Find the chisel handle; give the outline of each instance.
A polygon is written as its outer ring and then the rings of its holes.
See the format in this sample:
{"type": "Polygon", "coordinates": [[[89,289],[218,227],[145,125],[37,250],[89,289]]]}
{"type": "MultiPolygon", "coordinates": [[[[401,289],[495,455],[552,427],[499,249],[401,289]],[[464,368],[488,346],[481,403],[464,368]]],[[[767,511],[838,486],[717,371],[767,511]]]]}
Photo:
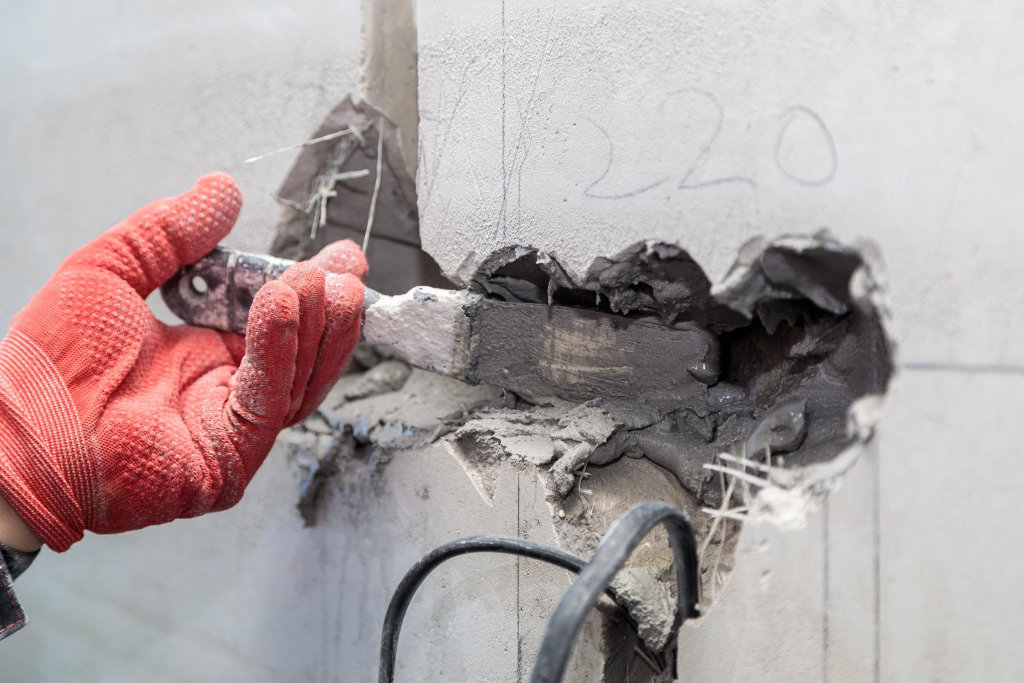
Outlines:
{"type": "MultiPolygon", "coordinates": [[[[250,308],[255,294],[262,285],[281,276],[285,270],[296,262],[290,260],[218,247],[194,264],[185,267],[161,287],[161,294],[169,309],[188,324],[237,333],[245,333],[250,308]]],[[[381,295],[372,289],[364,288],[364,309],[380,300],[381,295]]]]}

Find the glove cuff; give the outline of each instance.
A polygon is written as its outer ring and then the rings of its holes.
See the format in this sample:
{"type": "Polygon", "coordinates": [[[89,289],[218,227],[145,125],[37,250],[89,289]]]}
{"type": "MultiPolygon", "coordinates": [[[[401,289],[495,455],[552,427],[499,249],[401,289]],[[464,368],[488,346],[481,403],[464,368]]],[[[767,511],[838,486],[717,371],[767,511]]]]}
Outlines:
{"type": "MultiPolygon", "coordinates": [[[[78,472],[77,463],[90,462],[75,409],[65,384],[45,354],[26,335],[13,331],[0,343],[0,492],[33,532],[52,550],[63,552],[84,536],[85,518],[78,496],[89,487],[78,492],[69,479],[78,472]]],[[[82,475],[83,483],[90,480],[82,475]]]]}
{"type": "Polygon", "coordinates": [[[82,539],[84,534],[84,519],[77,504],[60,476],[45,467],[39,467],[38,463],[47,456],[18,438],[18,428],[11,428],[6,402],[0,399],[0,493],[31,530],[50,548],[59,552],[65,551],[75,542],[82,539]],[[41,496],[36,492],[41,489],[47,492],[41,496]]]}

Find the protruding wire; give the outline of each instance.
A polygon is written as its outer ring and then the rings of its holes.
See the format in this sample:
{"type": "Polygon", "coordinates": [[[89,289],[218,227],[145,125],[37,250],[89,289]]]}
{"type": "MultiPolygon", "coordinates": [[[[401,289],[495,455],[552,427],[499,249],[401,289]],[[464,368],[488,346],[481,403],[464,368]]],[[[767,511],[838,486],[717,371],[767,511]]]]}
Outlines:
{"type": "Polygon", "coordinates": [[[283,147],[273,151],[245,159],[243,163],[252,163],[267,157],[287,151],[304,147],[339,138],[346,135],[356,132],[351,128],[346,128],[322,136],[283,147]]]}
{"type": "Polygon", "coordinates": [[[362,246],[362,250],[365,256],[368,249],[368,244],[374,219],[376,206],[381,183],[383,155],[383,145],[384,133],[383,128],[384,122],[383,117],[379,117],[377,126],[378,140],[376,166],[376,176],[368,216],[366,229],[362,246]]]}

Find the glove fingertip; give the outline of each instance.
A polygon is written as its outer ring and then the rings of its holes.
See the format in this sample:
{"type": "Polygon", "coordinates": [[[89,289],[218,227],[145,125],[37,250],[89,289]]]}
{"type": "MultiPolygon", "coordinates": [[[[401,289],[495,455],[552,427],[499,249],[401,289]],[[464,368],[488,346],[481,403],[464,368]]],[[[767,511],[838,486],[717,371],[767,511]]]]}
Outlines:
{"type": "Polygon", "coordinates": [[[345,273],[337,276],[328,278],[325,287],[329,320],[326,323],[334,330],[344,330],[360,322],[363,310],[364,286],[361,280],[352,274],[345,273]]]}
{"type": "Polygon", "coordinates": [[[299,291],[305,288],[311,287],[316,288],[322,288],[326,275],[325,271],[319,264],[309,261],[304,261],[291,266],[284,272],[280,279],[299,291]]]}
{"type": "Polygon", "coordinates": [[[272,280],[261,287],[257,293],[251,306],[246,335],[246,340],[257,340],[262,338],[265,332],[294,328],[298,325],[300,306],[299,296],[291,285],[280,280],[272,280]]]}
{"type": "Polygon", "coordinates": [[[181,239],[180,245],[190,262],[196,260],[210,251],[228,234],[236,222],[242,206],[242,196],[235,179],[227,173],[219,172],[201,176],[190,190],[172,201],[179,209],[175,216],[179,231],[188,239],[181,239]]]}
{"type": "Polygon", "coordinates": [[[369,267],[363,252],[355,242],[348,239],[333,242],[324,247],[320,252],[309,260],[318,265],[326,271],[335,274],[349,274],[364,281],[369,271],[369,267]]]}

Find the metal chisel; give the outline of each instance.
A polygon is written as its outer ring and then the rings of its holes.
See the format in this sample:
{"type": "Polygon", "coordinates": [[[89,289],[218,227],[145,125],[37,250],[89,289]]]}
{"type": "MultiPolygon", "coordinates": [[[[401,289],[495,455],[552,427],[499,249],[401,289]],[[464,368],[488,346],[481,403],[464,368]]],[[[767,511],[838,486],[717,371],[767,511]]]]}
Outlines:
{"type": "MultiPolygon", "coordinates": [[[[554,397],[578,401],[601,397],[644,401],[670,407],[701,393],[717,381],[719,373],[719,349],[717,337],[697,325],[669,327],[652,318],[635,318],[584,308],[494,300],[469,291],[417,287],[403,295],[389,296],[365,289],[362,341],[391,348],[397,356],[416,367],[469,382],[499,385],[531,400],[554,397]]],[[[183,269],[161,289],[168,307],[186,323],[227,331],[244,333],[252,298],[262,284],[281,275],[294,261],[218,248],[198,262],[183,269]]]]}

